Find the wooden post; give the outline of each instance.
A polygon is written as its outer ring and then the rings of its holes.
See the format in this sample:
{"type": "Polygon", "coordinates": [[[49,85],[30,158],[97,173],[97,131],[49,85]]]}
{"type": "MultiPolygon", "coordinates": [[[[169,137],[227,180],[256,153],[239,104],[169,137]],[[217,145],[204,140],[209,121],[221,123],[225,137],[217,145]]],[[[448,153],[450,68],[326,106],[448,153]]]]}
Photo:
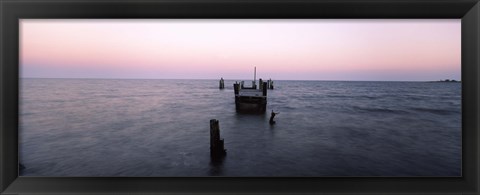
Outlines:
{"type": "Polygon", "coordinates": [[[263,88],[263,82],[261,78],[259,80],[259,89],[262,90],[263,88]]]}
{"type": "Polygon", "coordinates": [[[219,89],[224,89],[224,81],[222,77],[219,82],[219,89]]]}
{"type": "Polygon", "coordinates": [[[234,94],[237,95],[239,94],[240,85],[238,83],[234,83],[236,84],[233,84],[234,90],[234,94]]]}
{"type": "Polygon", "coordinates": [[[239,109],[239,105],[238,107],[239,102],[237,101],[239,101],[239,97],[238,97],[240,89],[240,84],[236,83],[232,86],[234,87],[235,101],[236,110],[238,111],[239,109]]]}
{"type": "Polygon", "coordinates": [[[253,80],[255,84],[256,80],[256,67],[254,67],[254,80],[253,80]]]}
{"type": "Polygon", "coordinates": [[[220,140],[219,124],[217,119],[211,119],[210,122],[210,148],[212,156],[214,154],[216,149],[218,146],[218,140],[220,140]]]}
{"type": "Polygon", "coordinates": [[[274,113],[272,109],[271,116],[269,122],[270,125],[272,125],[276,123],[274,120],[275,115],[279,113],[274,113]]]}
{"type": "Polygon", "coordinates": [[[210,150],[211,156],[212,158],[216,158],[223,157],[225,154],[226,156],[226,151],[224,148],[224,140],[222,139],[220,139],[220,132],[219,125],[219,121],[215,119],[211,119],[210,122],[210,150]]]}
{"type": "Polygon", "coordinates": [[[267,82],[262,82],[264,83],[260,83],[262,84],[263,96],[267,96],[267,82]]]}

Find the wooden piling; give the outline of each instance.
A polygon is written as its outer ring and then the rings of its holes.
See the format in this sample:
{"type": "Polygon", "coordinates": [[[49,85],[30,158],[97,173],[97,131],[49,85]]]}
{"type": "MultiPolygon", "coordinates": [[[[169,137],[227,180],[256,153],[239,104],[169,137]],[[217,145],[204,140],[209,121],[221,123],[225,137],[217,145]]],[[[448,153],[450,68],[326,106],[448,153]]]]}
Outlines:
{"type": "Polygon", "coordinates": [[[224,140],[222,139],[220,139],[220,132],[219,125],[219,121],[215,119],[211,119],[210,122],[210,149],[211,157],[215,159],[215,158],[219,158],[222,157],[226,155],[226,151],[224,148],[224,140]]]}
{"type": "Polygon", "coordinates": [[[268,90],[267,86],[267,82],[262,82],[264,83],[261,83],[262,88],[263,96],[267,96],[267,88],[268,90]]]}
{"type": "Polygon", "coordinates": [[[274,111],[272,109],[270,120],[269,118],[269,123],[270,125],[274,125],[276,122],[274,120],[275,115],[279,113],[272,112],[274,111]]]}
{"type": "Polygon", "coordinates": [[[241,88],[240,84],[236,83],[234,85],[233,83],[235,98],[236,109],[238,112],[239,108],[239,97],[238,97],[240,89],[241,88]]]}
{"type": "Polygon", "coordinates": [[[222,77],[219,82],[219,89],[224,89],[224,81],[222,77]]]}
{"type": "Polygon", "coordinates": [[[234,94],[237,95],[239,94],[240,86],[240,84],[236,83],[234,85],[233,83],[234,90],[234,94]]]}
{"type": "Polygon", "coordinates": [[[254,80],[253,80],[255,84],[256,80],[256,66],[254,69],[254,80]]]}

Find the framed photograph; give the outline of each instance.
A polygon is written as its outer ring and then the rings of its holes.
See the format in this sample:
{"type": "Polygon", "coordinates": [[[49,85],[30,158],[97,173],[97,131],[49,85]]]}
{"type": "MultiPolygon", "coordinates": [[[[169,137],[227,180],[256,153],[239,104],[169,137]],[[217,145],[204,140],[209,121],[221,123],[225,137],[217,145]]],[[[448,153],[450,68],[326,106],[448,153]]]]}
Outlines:
{"type": "Polygon", "coordinates": [[[479,55],[479,1],[319,1],[177,1],[152,1],[5,1],[2,5],[2,78],[1,87],[2,177],[1,190],[5,193],[318,193],[478,193],[479,186],[478,123],[479,55]]]}

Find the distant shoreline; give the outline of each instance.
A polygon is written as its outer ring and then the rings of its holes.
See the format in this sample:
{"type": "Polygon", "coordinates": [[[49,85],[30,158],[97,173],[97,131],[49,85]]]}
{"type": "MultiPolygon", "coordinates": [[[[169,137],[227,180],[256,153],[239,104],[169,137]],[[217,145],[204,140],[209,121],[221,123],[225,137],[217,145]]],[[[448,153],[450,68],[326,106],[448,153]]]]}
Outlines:
{"type": "Polygon", "coordinates": [[[446,79],[446,80],[435,81],[431,81],[429,82],[433,82],[448,83],[461,83],[461,81],[453,80],[446,79]]]}

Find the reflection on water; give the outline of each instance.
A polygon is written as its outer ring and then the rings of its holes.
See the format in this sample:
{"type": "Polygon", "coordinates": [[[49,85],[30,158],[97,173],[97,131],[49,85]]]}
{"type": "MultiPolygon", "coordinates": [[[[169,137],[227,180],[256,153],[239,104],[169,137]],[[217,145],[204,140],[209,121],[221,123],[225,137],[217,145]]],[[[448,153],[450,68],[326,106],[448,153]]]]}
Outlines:
{"type": "Polygon", "coordinates": [[[215,159],[211,158],[210,165],[210,169],[209,176],[222,176],[223,174],[223,164],[226,158],[226,156],[224,156],[217,159],[215,159]]]}

